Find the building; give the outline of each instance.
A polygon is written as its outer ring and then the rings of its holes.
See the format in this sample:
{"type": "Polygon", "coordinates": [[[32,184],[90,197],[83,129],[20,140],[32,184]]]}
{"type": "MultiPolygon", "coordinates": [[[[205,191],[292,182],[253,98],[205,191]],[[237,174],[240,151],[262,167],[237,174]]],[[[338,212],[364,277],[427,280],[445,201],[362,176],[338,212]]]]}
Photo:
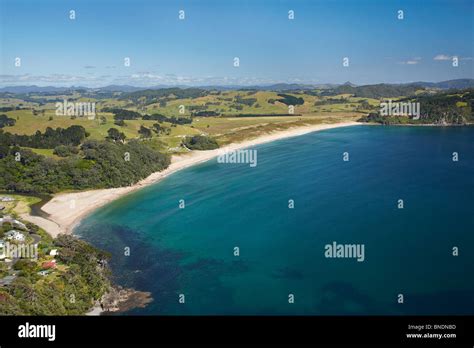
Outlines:
{"type": "Polygon", "coordinates": [[[25,236],[24,234],[20,232],[15,230],[12,230],[5,233],[5,237],[9,240],[12,240],[20,242],[24,242],[25,240],[25,236]]]}
{"type": "Polygon", "coordinates": [[[58,254],[58,253],[57,249],[52,249],[49,254],[51,256],[57,256],[58,254]]]}
{"type": "Polygon", "coordinates": [[[5,202],[10,202],[15,200],[14,198],[6,196],[0,196],[0,201],[5,202]]]}
{"type": "Polygon", "coordinates": [[[41,266],[43,270],[49,269],[56,268],[56,260],[50,260],[52,261],[47,261],[42,263],[42,266],[41,266]]]}

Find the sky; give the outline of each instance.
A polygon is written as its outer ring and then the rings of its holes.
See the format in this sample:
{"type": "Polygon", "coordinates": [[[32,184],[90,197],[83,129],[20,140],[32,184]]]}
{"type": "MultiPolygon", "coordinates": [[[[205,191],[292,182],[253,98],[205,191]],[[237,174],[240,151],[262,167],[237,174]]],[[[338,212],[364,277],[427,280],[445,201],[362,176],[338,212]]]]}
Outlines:
{"type": "Polygon", "coordinates": [[[142,86],[171,85],[205,86],[214,85],[262,85],[276,83],[303,83],[310,84],[351,82],[358,84],[386,83],[431,82],[474,77],[474,0],[468,0],[161,0],[0,0],[0,86],[22,85],[99,87],[111,84],[142,86]],[[453,57],[458,57],[458,66],[453,67],[453,57]],[[70,18],[70,10],[75,11],[75,19],[70,18]],[[289,19],[289,11],[294,11],[294,19],[289,19]],[[125,58],[130,58],[130,65],[126,67],[125,58]],[[343,66],[344,58],[348,58],[348,66],[343,66]],[[185,19],[178,18],[182,9],[185,19]],[[234,66],[236,56],[240,66],[234,66]]]}

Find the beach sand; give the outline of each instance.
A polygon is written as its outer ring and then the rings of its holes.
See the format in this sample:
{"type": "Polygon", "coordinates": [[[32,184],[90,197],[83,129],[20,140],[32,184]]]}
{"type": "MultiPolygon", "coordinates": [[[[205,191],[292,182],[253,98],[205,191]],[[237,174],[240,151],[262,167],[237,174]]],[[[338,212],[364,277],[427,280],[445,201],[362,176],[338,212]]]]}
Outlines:
{"type": "Polygon", "coordinates": [[[43,211],[49,214],[48,218],[23,214],[22,218],[39,226],[45,230],[54,237],[61,233],[72,233],[73,228],[82,219],[96,209],[125,195],[152,184],[156,183],[166,177],[180,170],[196,164],[204,162],[216,157],[223,152],[241,149],[285,138],[297,136],[317,131],[348,126],[360,125],[360,123],[354,122],[344,122],[342,123],[311,125],[289,129],[264,135],[256,138],[239,143],[234,143],[215,150],[201,151],[193,151],[189,153],[181,155],[174,155],[168,168],[160,172],[156,172],[134,185],[126,187],[93,190],[69,193],[61,193],[56,195],[42,207],[43,211]]]}

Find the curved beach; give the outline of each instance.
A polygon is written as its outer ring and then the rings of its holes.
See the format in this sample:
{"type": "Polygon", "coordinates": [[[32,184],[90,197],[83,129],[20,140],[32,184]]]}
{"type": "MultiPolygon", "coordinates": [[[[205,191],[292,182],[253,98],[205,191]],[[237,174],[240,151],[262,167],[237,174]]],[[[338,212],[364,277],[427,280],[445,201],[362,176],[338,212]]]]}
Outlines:
{"type": "Polygon", "coordinates": [[[313,132],[329,129],[359,125],[361,124],[357,122],[343,122],[341,123],[310,125],[267,134],[262,136],[239,143],[234,143],[215,150],[203,151],[193,151],[187,154],[181,155],[174,155],[168,168],[160,172],[155,172],[146,178],[135,184],[127,187],[82,191],[83,192],[61,193],[56,195],[42,207],[42,210],[49,215],[48,218],[26,214],[22,215],[22,218],[39,226],[48,232],[51,236],[55,237],[59,234],[64,233],[72,233],[73,228],[86,216],[96,209],[121,197],[142,188],[158,182],[164,178],[178,171],[186,168],[209,160],[218,156],[221,152],[236,150],[253,146],[285,138],[297,136],[313,132]]]}

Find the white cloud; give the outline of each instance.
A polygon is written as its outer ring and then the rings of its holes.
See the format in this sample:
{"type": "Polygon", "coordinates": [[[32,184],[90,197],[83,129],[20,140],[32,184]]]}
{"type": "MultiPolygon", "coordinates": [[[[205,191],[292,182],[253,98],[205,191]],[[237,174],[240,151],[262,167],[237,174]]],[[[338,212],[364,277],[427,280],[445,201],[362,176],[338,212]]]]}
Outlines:
{"type": "Polygon", "coordinates": [[[84,76],[80,76],[64,74],[38,75],[25,74],[20,75],[0,75],[0,85],[10,85],[33,84],[43,85],[45,84],[62,85],[66,85],[81,84],[83,83],[92,84],[103,81],[99,77],[91,75],[84,76]]]}
{"type": "Polygon", "coordinates": [[[405,61],[399,62],[399,64],[410,65],[414,65],[419,64],[422,58],[420,57],[414,57],[405,61]]]}
{"type": "Polygon", "coordinates": [[[451,60],[452,57],[444,54],[441,54],[437,55],[432,59],[438,61],[442,61],[451,60]]]}

